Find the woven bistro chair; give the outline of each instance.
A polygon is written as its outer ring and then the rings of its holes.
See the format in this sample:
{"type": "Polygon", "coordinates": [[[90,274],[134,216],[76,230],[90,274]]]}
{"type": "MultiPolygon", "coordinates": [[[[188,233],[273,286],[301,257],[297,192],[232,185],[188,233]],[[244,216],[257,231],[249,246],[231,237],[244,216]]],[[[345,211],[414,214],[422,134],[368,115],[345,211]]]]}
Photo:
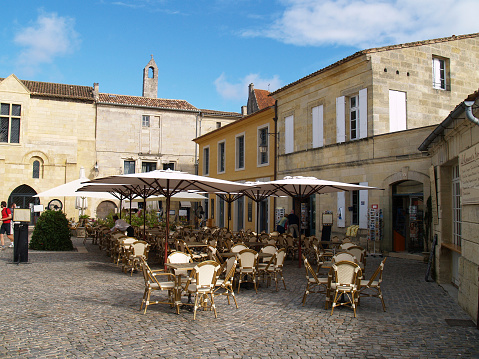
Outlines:
{"type": "Polygon", "coordinates": [[[139,269],[141,263],[140,258],[148,260],[149,244],[145,241],[135,241],[126,249],[126,253],[123,259],[123,268],[122,268],[125,273],[130,269],[130,275],[132,275],[134,271],[139,269]]]}
{"type": "Polygon", "coordinates": [[[238,282],[238,291],[239,293],[241,283],[246,281],[254,283],[255,290],[257,294],[256,276],[257,278],[257,266],[258,256],[257,252],[251,249],[244,249],[238,253],[238,266],[237,270],[238,282]]]}
{"type": "Polygon", "coordinates": [[[322,293],[326,294],[329,282],[328,277],[318,277],[317,273],[314,271],[307,258],[303,254],[304,267],[305,267],[307,283],[302,302],[304,307],[307,296],[311,293],[322,293]]]}
{"type": "Polygon", "coordinates": [[[364,272],[365,267],[366,263],[366,252],[364,248],[357,246],[352,246],[348,248],[347,251],[355,256],[360,266],[362,271],[364,272]]]}
{"type": "Polygon", "coordinates": [[[354,313],[354,317],[356,317],[356,308],[358,300],[358,293],[359,282],[361,275],[361,270],[358,264],[350,261],[341,261],[333,264],[331,269],[333,278],[332,280],[331,287],[332,306],[331,315],[332,315],[336,306],[351,306],[354,313]],[[341,297],[344,300],[340,301],[341,297]]]}
{"type": "Polygon", "coordinates": [[[208,308],[208,301],[210,301],[209,308],[213,310],[216,318],[217,318],[217,313],[214,298],[215,294],[214,292],[219,264],[214,261],[203,261],[205,262],[198,263],[192,271],[183,289],[188,295],[195,295],[194,310],[194,321],[196,318],[197,309],[201,307],[205,310],[208,308]]]}
{"type": "Polygon", "coordinates": [[[248,248],[246,245],[242,244],[236,244],[232,246],[230,251],[235,253],[239,253],[241,251],[245,249],[249,249],[248,248]]]}
{"type": "MultiPolygon", "coordinates": [[[[272,257],[278,250],[276,246],[274,245],[268,245],[262,248],[261,247],[260,253],[266,253],[271,254],[272,257]]],[[[261,257],[261,263],[265,263],[269,262],[270,258],[266,257],[262,258],[261,257]]]]}
{"type": "Polygon", "coordinates": [[[236,257],[231,257],[226,260],[225,274],[225,278],[220,278],[220,273],[218,273],[215,285],[215,290],[214,292],[216,296],[223,295],[227,296],[228,304],[230,304],[230,294],[233,298],[237,309],[238,309],[237,301],[234,293],[233,284],[234,277],[237,265],[236,257]]]}
{"type": "Polygon", "coordinates": [[[360,280],[359,289],[359,293],[358,304],[361,297],[375,297],[380,299],[383,307],[383,311],[386,311],[386,308],[381,289],[382,277],[386,258],[384,258],[378,267],[369,280],[364,279],[360,280]]]}
{"type": "MultiPolygon", "coordinates": [[[[176,285],[175,276],[172,274],[163,272],[163,270],[151,270],[144,258],[140,258],[140,261],[142,269],[145,285],[145,289],[140,307],[140,311],[144,308],[144,313],[146,315],[147,307],[152,304],[169,304],[172,308],[175,304],[175,289],[176,285]],[[154,291],[168,291],[168,296],[166,301],[161,301],[159,300],[150,302],[151,293],[154,291]],[[166,278],[166,281],[159,281],[158,278],[162,276],[166,278]]],[[[178,306],[177,311],[178,313],[178,306]]]]}

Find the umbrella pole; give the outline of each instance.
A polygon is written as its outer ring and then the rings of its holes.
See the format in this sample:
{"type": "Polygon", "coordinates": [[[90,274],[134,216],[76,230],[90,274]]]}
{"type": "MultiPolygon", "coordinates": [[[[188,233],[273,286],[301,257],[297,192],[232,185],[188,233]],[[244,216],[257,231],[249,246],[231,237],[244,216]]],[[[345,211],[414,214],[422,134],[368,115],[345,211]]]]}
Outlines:
{"type": "MultiPolygon", "coordinates": [[[[227,221],[228,219],[227,227],[229,233],[230,226],[231,210],[231,203],[232,202],[228,201],[228,214],[227,221]]],[[[228,199],[231,200],[231,198],[228,199]]]]}
{"type": "Polygon", "coordinates": [[[256,211],[256,237],[258,241],[259,235],[259,201],[256,201],[256,208],[257,206],[256,211]]]}
{"type": "Polygon", "coordinates": [[[146,240],[146,198],[144,198],[143,206],[144,212],[143,211],[144,227],[143,236],[143,240],[146,240]]]}
{"type": "Polygon", "coordinates": [[[167,270],[167,266],[166,268],[167,261],[168,251],[168,247],[169,227],[169,217],[170,201],[170,197],[168,193],[168,196],[165,197],[166,201],[166,221],[165,240],[165,245],[164,262],[164,267],[165,273],[167,270]]]}
{"type": "Polygon", "coordinates": [[[132,201],[133,197],[131,195],[130,197],[130,203],[129,216],[130,226],[131,224],[131,215],[132,205],[132,201]]]}
{"type": "Polygon", "coordinates": [[[120,199],[120,204],[119,213],[119,217],[121,220],[122,212],[122,199],[120,199]]]}

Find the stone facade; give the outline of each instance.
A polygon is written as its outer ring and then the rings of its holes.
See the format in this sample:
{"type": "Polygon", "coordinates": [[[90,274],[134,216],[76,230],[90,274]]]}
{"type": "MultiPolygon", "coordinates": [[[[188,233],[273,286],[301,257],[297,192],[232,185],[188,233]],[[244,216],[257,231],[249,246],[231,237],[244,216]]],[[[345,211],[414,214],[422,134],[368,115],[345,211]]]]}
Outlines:
{"type": "MultiPolygon", "coordinates": [[[[428,152],[431,157],[434,171],[431,177],[431,182],[437,190],[432,191],[433,200],[433,233],[438,237],[438,245],[435,252],[436,262],[436,280],[440,283],[453,283],[459,288],[458,295],[458,302],[472,318],[477,318],[478,300],[479,237],[479,126],[465,118],[464,103],[460,103],[421,145],[421,150],[428,152]]],[[[475,104],[473,108],[475,117],[479,116],[477,109],[479,95],[477,91],[467,98],[475,104]]]]}
{"type": "MultiPolygon", "coordinates": [[[[387,251],[394,250],[393,231],[394,214],[391,204],[395,199],[392,193],[406,183],[419,185],[424,196],[419,202],[419,211],[424,212],[424,204],[429,196],[429,172],[430,160],[419,151],[418,147],[431,129],[431,125],[439,124],[455,105],[476,88],[479,81],[479,34],[474,34],[371,49],[361,51],[286,86],[271,94],[278,102],[278,123],[279,139],[278,178],[288,175],[308,175],[324,179],[366,184],[384,189],[384,191],[371,191],[353,206],[351,194],[336,194],[317,196],[315,216],[309,220],[315,223],[316,235],[321,227],[320,219],[322,211],[329,210],[335,214],[333,233],[344,235],[346,227],[353,223],[356,207],[360,214],[355,219],[362,228],[360,232],[363,240],[367,238],[367,212],[372,204],[378,204],[384,214],[382,249],[387,251]],[[434,63],[441,63],[440,83],[435,83],[437,71],[434,63]],[[337,217],[340,202],[344,211],[341,222],[337,217]]],[[[285,203],[291,209],[291,203],[285,203]]]]}
{"type": "MultiPolygon", "coordinates": [[[[98,83],[94,87],[22,81],[12,75],[5,79],[0,79],[0,101],[2,105],[2,128],[0,134],[0,172],[3,184],[0,192],[1,200],[15,201],[21,208],[36,202],[47,205],[51,198],[32,199],[32,195],[79,178],[80,168],[84,168],[88,178],[126,173],[125,169],[136,172],[167,168],[193,173],[197,171],[198,150],[193,138],[239,119],[242,114],[210,110],[201,110],[183,100],[158,99],[156,93],[158,77],[158,70],[152,58],[145,68],[144,92],[152,97],[138,97],[100,93],[98,83]],[[6,112],[11,111],[21,110],[20,115],[6,112]],[[151,77],[147,76],[150,68],[153,68],[151,77]],[[34,166],[37,174],[33,179],[34,166]],[[124,161],[130,161],[126,166],[124,161]],[[17,129],[19,123],[19,137],[17,129]]],[[[75,198],[60,198],[68,217],[78,217],[78,212],[75,208],[75,198]]],[[[86,213],[94,218],[101,200],[91,199],[86,213]]]]}

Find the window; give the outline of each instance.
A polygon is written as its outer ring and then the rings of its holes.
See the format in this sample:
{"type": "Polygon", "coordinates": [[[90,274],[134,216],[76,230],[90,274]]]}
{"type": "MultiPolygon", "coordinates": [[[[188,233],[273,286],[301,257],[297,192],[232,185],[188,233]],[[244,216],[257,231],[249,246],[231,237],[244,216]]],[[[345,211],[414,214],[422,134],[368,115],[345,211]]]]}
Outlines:
{"type": "Polygon", "coordinates": [[[438,89],[446,90],[448,85],[447,80],[447,63],[446,59],[443,58],[433,57],[432,62],[433,84],[433,88],[438,89]]]}
{"type": "Polygon", "coordinates": [[[225,141],[223,141],[218,143],[218,173],[224,173],[225,171],[225,141]]]}
{"type": "Polygon", "coordinates": [[[324,142],[323,127],[323,105],[312,108],[312,135],[313,133],[312,146],[314,148],[323,147],[324,142]]]}
{"type": "Polygon", "coordinates": [[[461,246],[462,226],[461,203],[460,186],[459,167],[460,166],[456,165],[452,167],[452,199],[453,221],[453,244],[461,246]]]}
{"type": "Polygon", "coordinates": [[[19,143],[20,137],[20,127],[21,105],[1,103],[0,108],[0,142],[19,143]]]}
{"type": "Polygon", "coordinates": [[[148,172],[153,171],[157,169],[157,165],[156,162],[142,162],[142,172],[148,172]]]}
{"type": "Polygon", "coordinates": [[[173,162],[169,162],[171,163],[163,163],[163,170],[175,170],[175,163],[173,162]]]}
{"type": "Polygon", "coordinates": [[[245,144],[244,140],[245,140],[244,134],[240,135],[237,135],[236,138],[236,162],[235,162],[237,171],[238,170],[246,168],[245,167],[245,144]]]}
{"type": "Polygon", "coordinates": [[[406,104],[406,93],[401,91],[389,90],[389,112],[390,132],[402,131],[407,129],[406,104]]]}
{"type": "Polygon", "coordinates": [[[135,173],[135,161],[131,160],[126,160],[128,161],[124,161],[124,174],[131,174],[135,173]]]}
{"type": "Polygon", "coordinates": [[[32,178],[40,178],[40,162],[37,160],[36,159],[33,163],[33,171],[32,178]]]}
{"type": "Polygon", "coordinates": [[[203,175],[207,176],[208,174],[209,176],[209,165],[210,155],[209,146],[203,148],[203,175]]]}
{"type": "Polygon", "coordinates": [[[148,70],[148,78],[152,79],[153,77],[154,79],[154,69],[153,67],[149,67],[148,70]]]}
{"type": "Polygon", "coordinates": [[[349,107],[350,121],[350,139],[353,140],[358,138],[359,132],[358,124],[359,116],[359,98],[357,95],[349,98],[349,102],[350,108],[349,107]]]}
{"type": "Polygon", "coordinates": [[[269,162],[269,144],[268,127],[264,127],[259,129],[258,130],[258,165],[267,165],[269,162]]]}
{"type": "Polygon", "coordinates": [[[285,118],[285,154],[291,153],[294,152],[294,118],[292,115],[285,118]]]}
{"type": "Polygon", "coordinates": [[[142,118],[142,126],[145,127],[150,127],[150,116],[146,115],[143,115],[142,118]]]}

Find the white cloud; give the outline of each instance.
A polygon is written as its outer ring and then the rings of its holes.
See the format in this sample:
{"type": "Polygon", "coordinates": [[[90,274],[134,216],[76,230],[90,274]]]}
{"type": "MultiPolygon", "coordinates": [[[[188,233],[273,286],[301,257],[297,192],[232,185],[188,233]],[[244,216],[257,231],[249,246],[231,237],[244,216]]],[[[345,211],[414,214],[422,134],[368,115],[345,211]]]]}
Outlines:
{"type": "Polygon", "coordinates": [[[52,63],[56,57],[66,55],[74,52],[80,43],[78,33],[74,29],[74,19],[59,16],[55,13],[41,13],[38,17],[33,25],[19,30],[14,39],[15,43],[23,48],[18,57],[18,63],[28,69],[26,72],[34,72],[40,64],[52,63]]]}
{"type": "Polygon", "coordinates": [[[227,100],[242,101],[246,104],[248,96],[248,88],[249,84],[253,83],[256,89],[261,89],[268,90],[272,92],[281,87],[282,85],[278,75],[276,75],[269,79],[261,78],[259,74],[249,74],[235,83],[231,83],[226,78],[226,76],[223,72],[215,81],[216,90],[220,95],[223,98],[227,100]]]}
{"type": "Polygon", "coordinates": [[[327,0],[323,1],[311,0],[282,0],[285,10],[270,26],[256,30],[248,30],[243,32],[244,36],[258,36],[272,38],[288,44],[305,46],[342,45],[357,47],[361,49],[392,44],[423,40],[432,38],[471,33],[479,31],[474,10],[477,6],[477,0],[373,0],[327,0]]]}

